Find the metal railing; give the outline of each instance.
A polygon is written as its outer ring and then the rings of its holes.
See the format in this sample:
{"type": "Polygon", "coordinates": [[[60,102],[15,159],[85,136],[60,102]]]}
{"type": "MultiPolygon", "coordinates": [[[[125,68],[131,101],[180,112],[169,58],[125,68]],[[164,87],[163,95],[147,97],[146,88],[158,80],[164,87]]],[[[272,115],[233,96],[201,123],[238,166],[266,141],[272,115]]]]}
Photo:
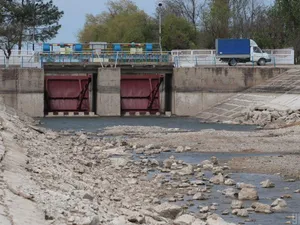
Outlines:
{"type": "Polygon", "coordinates": [[[41,64],[37,55],[14,55],[10,56],[9,60],[4,56],[0,56],[0,67],[11,67],[30,68],[40,68],[41,66],[41,64]]]}
{"type": "Polygon", "coordinates": [[[133,54],[130,52],[100,52],[92,51],[90,52],[78,52],[62,53],[58,52],[40,53],[39,56],[42,64],[47,63],[55,62],[62,63],[82,62],[103,63],[167,63],[172,62],[172,60],[170,52],[161,52],[163,53],[157,52],[139,53],[133,54]]]}
{"type": "MultiPolygon", "coordinates": [[[[170,52],[163,52],[162,53],[156,51],[152,52],[134,53],[129,51],[117,52],[92,51],[74,52],[54,52],[44,53],[42,52],[24,51],[13,50],[8,63],[2,51],[0,54],[0,67],[4,67],[8,64],[13,67],[30,67],[41,68],[44,63],[52,63],[50,62],[63,63],[81,62],[86,63],[98,63],[103,66],[103,64],[108,63],[114,64],[116,66],[121,63],[122,64],[131,63],[135,64],[142,63],[173,63],[175,67],[194,67],[204,65],[226,65],[226,63],[220,62],[216,57],[215,50],[208,50],[203,49],[199,50],[174,50],[170,52]]],[[[294,50],[290,49],[273,49],[264,51],[270,54],[272,60],[270,64],[275,66],[278,65],[294,65],[294,50]]],[[[255,65],[252,63],[247,63],[250,65],[255,65]]]]}
{"type": "MultiPolygon", "coordinates": [[[[216,51],[214,50],[208,50],[202,49],[204,50],[174,50],[171,52],[172,56],[172,59],[174,63],[175,67],[195,67],[201,65],[226,65],[227,63],[222,62],[217,59],[216,56],[216,51]]],[[[272,61],[269,64],[274,66],[279,65],[294,65],[294,50],[292,49],[274,49],[272,50],[268,49],[263,51],[267,52],[270,56],[272,61]]],[[[254,64],[250,62],[246,64],[252,65],[254,64]]]]}

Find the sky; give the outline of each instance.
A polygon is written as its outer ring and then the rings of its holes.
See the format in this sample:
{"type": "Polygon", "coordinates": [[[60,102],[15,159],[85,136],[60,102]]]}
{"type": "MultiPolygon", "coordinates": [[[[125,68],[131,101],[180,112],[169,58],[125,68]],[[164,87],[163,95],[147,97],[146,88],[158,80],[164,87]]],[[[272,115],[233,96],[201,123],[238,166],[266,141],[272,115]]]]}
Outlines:
{"type": "MultiPolygon", "coordinates": [[[[58,35],[54,39],[49,42],[53,43],[73,43],[77,42],[77,34],[81,28],[83,28],[85,21],[85,15],[89,13],[90,14],[98,14],[106,10],[106,0],[53,0],[54,4],[58,6],[62,10],[64,11],[64,15],[60,22],[62,27],[59,31],[58,35]]],[[[141,9],[150,15],[154,14],[157,1],[155,0],[133,0],[137,5],[141,9]]]]}

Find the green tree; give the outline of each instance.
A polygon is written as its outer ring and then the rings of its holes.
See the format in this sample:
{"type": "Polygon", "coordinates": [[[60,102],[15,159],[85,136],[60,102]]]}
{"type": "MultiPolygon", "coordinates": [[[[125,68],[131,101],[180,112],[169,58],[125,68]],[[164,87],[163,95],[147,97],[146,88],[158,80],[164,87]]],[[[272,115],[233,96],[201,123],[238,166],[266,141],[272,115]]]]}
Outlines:
{"type": "Polygon", "coordinates": [[[50,39],[56,36],[59,29],[62,26],[58,23],[64,12],[61,11],[54,5],[52,0],[44,2],[43,0],[0,0],[0,9],[1,13],[0,22],[0,42],[1,48],[4,52],[7,59],[10,57],[12,49],[17,43],[20,51],[21,49],[23,41],[35,40],[36,41],[45,41],[50,39]]]}
{"type": "Polygon", "coordinates": [[[108,12],[103,12],[100,14],[95,16],[88,14],[86,17],[86,22],[84,28],[79,32],[78,37],[80,42],[100,41],[111,42],[144,42],[153,41],[155,34],[153,30],[155,23],[154,19],[149,16],[143,11],[138,9],[138,8],[132,1],[126,0],[121,0],[117,1],[108,1],[108,12]]]}
{"type": "Polygon", "coordinates": [[[195,48],[196,46],[195,42],[196,40],[197,34],[192,24],[185,19],[181,17],[178,17],[172,14],[170,14],[165,17],[162,25],[163,29],[162,36],[162,44],[163,48],[170,51],[170,50],[177,49],[184,49],[195,48]]]}
{"type": "Polygon", "coordinates": [[[207,9],[203,14],[203,20],[202,18],[204,31],[205,39],[207,39],[207,47],[212,48],[214,48],[216,38],[228,38],[230,34],[229,29],[229,22],[231,15],[229,0],[212,0],[209,4],[207,9]]]}

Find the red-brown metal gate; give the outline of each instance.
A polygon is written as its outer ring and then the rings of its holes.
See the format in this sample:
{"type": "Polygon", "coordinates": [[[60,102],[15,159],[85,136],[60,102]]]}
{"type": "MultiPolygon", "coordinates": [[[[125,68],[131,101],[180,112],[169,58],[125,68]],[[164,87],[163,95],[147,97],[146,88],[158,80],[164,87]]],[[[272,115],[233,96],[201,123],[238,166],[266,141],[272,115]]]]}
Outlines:
{"type": "Polygon", "coordinates": [[[147,112],[154,113],[159,112],[160,108],[160,92],[159,88],[162,82],[163,75],[121,75],[121,104],[122,112],[147,112]]]}
{"type": "Polygon", "coordinates": [[[89,106],[89,92],[88,88],[91,81],[91,75],[85,76],[78,76],[62,75],[57,76],[45,76],[45,112],[89,112],[90,107],[89,106]]]}

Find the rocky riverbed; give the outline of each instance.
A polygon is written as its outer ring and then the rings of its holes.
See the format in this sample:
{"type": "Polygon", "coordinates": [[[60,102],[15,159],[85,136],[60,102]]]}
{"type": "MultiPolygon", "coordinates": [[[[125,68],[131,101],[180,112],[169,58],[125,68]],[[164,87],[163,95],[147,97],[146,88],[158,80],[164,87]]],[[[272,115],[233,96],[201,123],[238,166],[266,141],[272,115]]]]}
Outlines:
{"type": "MultiPolygon", "coordinates": [[[[300,131],[299,127],[293,127],[271,131],[236,132],[208,130],[192,132],[156,127],[137,127],[123,126],[111,127],[95,133],[80,131],[71,132],[67,131],[56,132],[32,125],[32,120],[22,119],[4,109],[0,114],[0,148],[1,160],[0,225],[22,225],[26,224],[37,225],[47,224],[64,225],[123,225],[130,224],[221,225],[250,223],[255,224],[270,224],[265,221],[280,221],[292,223],[295,216],[294,211],[299,211],[300,193],[297,173],[291,173],[292,169],[285,161],[286,153],[290,153],[297,158],[300,131]],[[200,152],[272,153],[280,153],[282,161],[273,165],[276,170],[268,169],[264,171],[248,170],[246,166],[254,162],[243,159],[221,160],[216,157],[210,157],[195,163],[189,163],[181,160],[179,153],[200,152]],[[252,175],[233,173],[242,171],[247,172],[279,173],[287,176],[282,181],[280,177],[259,177],[254,180],[249,179],[252,175]],[[161,152],[168,152],[170,156],[162,160],[158,159],[161,152]]],[[[295,163],[291,165],[298,171],[299,166],[295,163]]],[[[265,167],[257,162],[256,167],[265,167]]]]}

